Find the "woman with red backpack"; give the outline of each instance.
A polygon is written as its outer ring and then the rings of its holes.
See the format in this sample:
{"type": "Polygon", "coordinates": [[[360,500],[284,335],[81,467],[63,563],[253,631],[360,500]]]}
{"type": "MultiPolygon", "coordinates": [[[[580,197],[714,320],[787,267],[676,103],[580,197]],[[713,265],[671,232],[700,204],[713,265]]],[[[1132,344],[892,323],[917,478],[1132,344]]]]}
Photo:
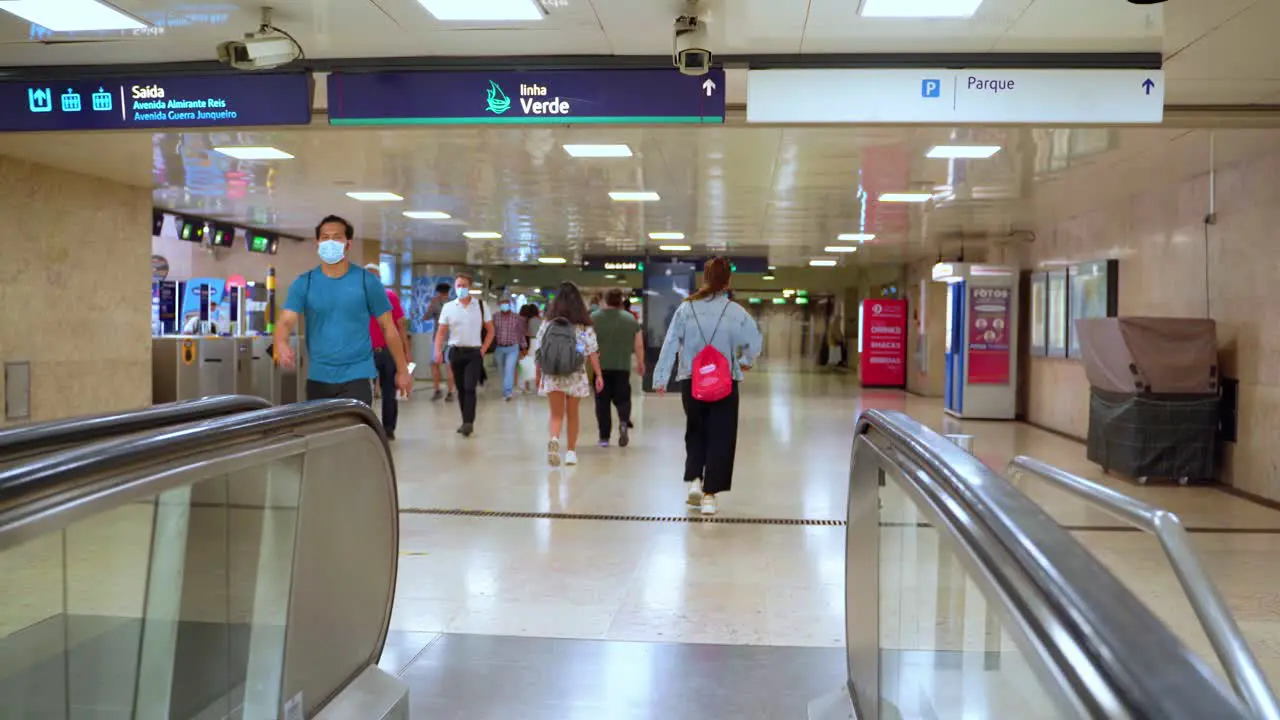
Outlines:
{"type": "Polygon", "coordinates": [[[550,405],[548,460],[550,465],[557,466],[561,464],[560,442],[561,430],[565,429],[567,448],[562,461],[567,465],[577,465],[576,447],[579,433],[579,406],[581,399],[592,395],[586,365],[590,363],[597,393],[604,387],[599,363],[598,342],[587,306],[578,287],[574,283],[566,281],[559,286],[534,340],[533,350],[539,394],[548,397],[550,405]]]}
{"type": "Polygon", "coordinates": [[[738,385],[761,351],[762,339],[755,321],[746,310],[729,297],[731,266],[726,258],[713,258],[705,264],[703,286],[680,305],[670,323],[653,376],[653,386],[659,395],[664,394],[678,352],[679,364],[676,378],[680,385],[686,420],[686,462],[684,481],[689,484],[688,503],[709,517],[718,510],[717,494],[730,491],[735,457],[739,402],[738,385]]]}

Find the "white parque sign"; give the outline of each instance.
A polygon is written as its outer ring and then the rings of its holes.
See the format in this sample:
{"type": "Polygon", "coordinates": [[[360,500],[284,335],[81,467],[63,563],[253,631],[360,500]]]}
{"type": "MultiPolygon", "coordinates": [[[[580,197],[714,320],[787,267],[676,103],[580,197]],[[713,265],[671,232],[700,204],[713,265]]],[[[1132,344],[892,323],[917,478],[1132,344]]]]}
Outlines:
{"type": "Polygon", "coordinates": [[[1163,120],[1165,74],[1159,70],[1072,70],[1006,69],[979,70],[927,69],[799,69],[753,70],[748,72],[747,117],[748,123],[865,123],[942,124],[965,123],[1002,124],[1136,124],[1159,123],[1163,120]]]}

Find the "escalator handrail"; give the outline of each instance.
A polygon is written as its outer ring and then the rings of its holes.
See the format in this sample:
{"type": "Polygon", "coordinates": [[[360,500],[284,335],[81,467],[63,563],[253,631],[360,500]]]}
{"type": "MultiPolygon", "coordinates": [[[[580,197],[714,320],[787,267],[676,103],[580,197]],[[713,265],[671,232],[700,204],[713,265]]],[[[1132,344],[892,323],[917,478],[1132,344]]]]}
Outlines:
{"type": "Polygon", "coordinates": [[[902,412],[866,410],[857,418],[856,436],[878,434],[941,483],[942,489],[974,515],[1040,593],[1071,637],[1057,640],[1069,642],[1088,658],[1138,716],[1167,718],[1248,717],[1244,707],[1215,677],[1213,671],[1189,649],[1091,553],[1051,517],[1004,478],[971,455],[902,412]]]}
{"type": "Polygon", "coordinates": [[[1212,579],[1199,561],[1184,527],[1176,514],[1033,458],[1018,455],[1009,464],[1005,473],[1029,475],[1068,492],[1122,520],[1155,536],[1173,569],[1174,573],[1228,677],[1237,692],[1258,718],[1280,720],[1280,704],[1225,601],[1218,592],[1212,579]]]}
{"type": "Polygon", "coordinates": [[[27,455],[73,443],[93,441],[134,432],[141,432],[179,424],[271,407],[270,402],[255,396],[225,395],[157,405],[143,409],[58,420],[10,428],[0,431],[0,459],[16,453],[27,455]]]}
{"type": "MultiPolygon", "coordinates": [[[[363,422],[377,433],[390,459],[390,451],[382,425],[368,406],[356,400],[337,399],[312,401],[264,408],[186,424],[146,434],[99,442],[40,457],[7,469],[0,469],[0,505],[5,505],[30,493],[39,493],[72,481],[87,474],[126,470],[143,462],[150,462],[162,457],[189,454],[232,445],[271,432],[277,433],[340,417],[351,417],[363,422]]],[[[392,463],[392,482],[396,481],[392,463]]]]}

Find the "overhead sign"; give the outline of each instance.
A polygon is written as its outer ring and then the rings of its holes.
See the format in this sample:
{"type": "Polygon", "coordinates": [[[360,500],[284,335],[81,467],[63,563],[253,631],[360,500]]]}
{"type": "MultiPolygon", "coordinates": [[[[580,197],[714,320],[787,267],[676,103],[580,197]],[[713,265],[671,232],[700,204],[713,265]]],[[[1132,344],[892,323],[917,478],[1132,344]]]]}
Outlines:
{"type": "Polygon", "coordinates": [[[781,69],[748,71],[747,118],[748,123],[998,123],[1104,124],[1161,123],[1165,97],[1163,70],[968,70],[934,69],[869,70],[857,69],[781,69]]]}
{"type": "Polygon", "coordinates": [[[636,272],[644,270],[644,257],[610,256],[606,257],[583,257],[583,270],[590,271],[621,272],[636,272]]]}
{"type": "Polygon", "coordinates": [[[311,75],[304,73],[274,74],[242,73],[222,75],[125,78],[127,79],[83,78],[40,81],[0,81],[0,131],[67,131],[287,125],[309,125],[311,114],[311,75]]]}
{"type": "Polygon", "coordinates": [[[328,78],[329,120],[335,125],[669,123],[722,124],[725,116],[724,71],[716,68],[703,77],[686,76],[673,69],[478,72],[446,72],[332,73],[328,78]]]}

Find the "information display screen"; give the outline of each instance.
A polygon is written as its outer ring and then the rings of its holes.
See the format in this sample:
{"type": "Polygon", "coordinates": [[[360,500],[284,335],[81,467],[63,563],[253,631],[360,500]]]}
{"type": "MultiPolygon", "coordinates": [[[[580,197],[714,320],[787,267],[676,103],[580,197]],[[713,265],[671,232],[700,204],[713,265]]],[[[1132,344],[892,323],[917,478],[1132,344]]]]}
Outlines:
{"type": "Polygon", "coordinates": [[[311,81],[309,73],[270,74],[242,73],[225,75],[124,78],[81,78],[40,81],[0,81],[0,131],[67,131],[287,125],[308,125],[311,117],[311,81]]]}

